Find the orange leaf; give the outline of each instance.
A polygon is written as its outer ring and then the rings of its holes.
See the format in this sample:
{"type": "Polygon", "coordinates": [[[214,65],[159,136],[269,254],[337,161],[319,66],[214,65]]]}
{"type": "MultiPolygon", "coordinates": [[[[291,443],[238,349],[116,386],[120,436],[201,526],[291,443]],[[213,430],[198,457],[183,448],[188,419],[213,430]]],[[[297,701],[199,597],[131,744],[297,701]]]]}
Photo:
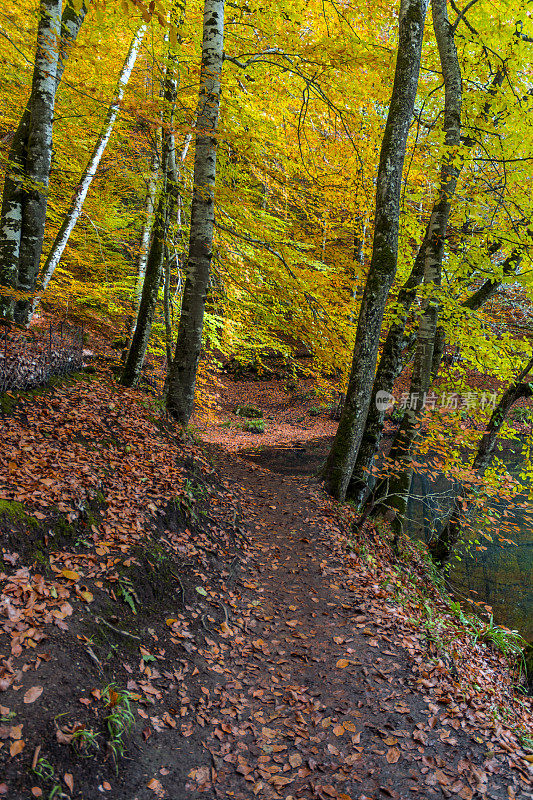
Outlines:
{"type": "Polygon", "coordinates": [[[339,659],[336,664],[336,667],[339,668],[345,668],[349,665],[349,661],[345,659],[339,659]]]}
{"type": "Polygon", "coordinates": [[[70,773],[65,773],[64,776],[64,780],[66,785],[67,785],[71,792],[73,791],[74,783],[73,775],[70,773]]]}
{"type": "Polygon", "coordinates": [[[61,575],[69,580],[76,581],[80,578],[80,574],[72,570],[64,569],[63,569],[60,574],[61,575]]]}
{"type": "Polygon", "coordinates": [[[25,741],[21,739],[13,741],[10,747],[10,754],[12,757],[20,753],[24,749],[25,745],[25,741]]]}
{"type": "Polygon", "coordinates": [[[386,757],[387,763],[392,764],[398,762],[401,754],[399,748],[395,747],[391,747],[388,751],[386,757]]]}

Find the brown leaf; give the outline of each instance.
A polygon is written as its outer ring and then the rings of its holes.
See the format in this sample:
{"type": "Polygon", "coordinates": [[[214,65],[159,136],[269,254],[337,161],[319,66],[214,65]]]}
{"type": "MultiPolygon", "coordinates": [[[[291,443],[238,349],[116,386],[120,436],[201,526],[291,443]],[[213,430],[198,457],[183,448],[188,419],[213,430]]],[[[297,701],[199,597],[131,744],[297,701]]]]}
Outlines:
{"type": "Polygon", "coordinates": [[[42,791],[39,787],[35,786],[31,788],[31,792],[33,796],[38,798],[42,796],[42,791]]]}
{"type": "Polygon", "coordinates": [[[333,729],[333,733],[338,737],[344,735],[345,731],[345,728],[340,724],[336,725],[333,729]]]}
{"type": "Polygon", "coordinates": [[[25,745],[25,741],[21,739],[12,742],[10,749],[10,754],[12,757],[20,753],[24,749],[25,745]]]}
{"type": "Polygon", "coordinates": [[[65,784],[66,784],[71,792],[73,791],[74,783],[73,775],[70,773],[65,773],[63,777],[64,777],[65,784]]]}
{"type": "Polygon", "coordinates": [[[339,659],[336,664],[336,667],[342,669],[347,667],[348,665],[349,667],[349,661],[345,659],[339,659]]]}
{"type": "Polygon", "coordinates": [[[388,751],[386,755],[386,759],[389,764],[395,763],[399,760],[401,753],[398,747],[391,747],[388,751]]]}
{"type": "Polygon", "coordinates": [[[302,756],[298,753],[294,753],[289,756],[289,762],[292,768],[296,768],[300,766],[302,763],[302,756]]]}
{"type": "Polygon", "coordinates": [[[35,702],[39,698],[43,691],[43,686],[34,686],[29,689],[25,694],[23,700],[24,704],[29,704],[35,702]]]}

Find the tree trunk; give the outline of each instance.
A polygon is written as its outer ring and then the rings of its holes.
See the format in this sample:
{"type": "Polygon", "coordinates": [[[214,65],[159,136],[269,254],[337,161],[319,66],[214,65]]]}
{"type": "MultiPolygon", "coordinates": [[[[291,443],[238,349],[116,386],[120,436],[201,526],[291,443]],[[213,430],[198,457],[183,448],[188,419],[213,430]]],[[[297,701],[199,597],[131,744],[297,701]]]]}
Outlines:
{"type": "MultiPolygon", "coordinates": [[[[462,92],[462,78],[454,38],[454,32],[447,18],[447,0],[432,0],[433,21],[445,86],[444,130],[446,151],[442,161],[439,197],[430,217],[424,263],[424,281],[427,285],[440,286],[442,264],[451,206],[461,168],[457,161],[457,151],[460,145],[462,92]]],[[[434,368],[434,349],[437,331],[438,307],[433,297],[426,299],[425,309],[420,319],[410,392],[410,402],[406,409],[389,458],[395,462],[395,473],[384,480],[381,491],[386,493],[377,511],[392,513],[400,521],[404,517],[412,473],[412,464],[418,435],[420,419],[431,382],[434,368]]]]}
{"type": "MultiPolygon", "coordinates": [[[[177,49],[170,43],[164,83],[164,97],[165,109],[162,134],[162,172],[163,180],[153,226],[151,243],[148,253],[141,297],[135,329],[131,341],[120,383],[126,386],[134,386],[139,380],[151,332],[165,260],[169,227],[176,205],[178,188],[175,182],[176,173],[175,162],[175,145],[173,129],[176,94],[176,76],[179,64],[177,49]]],[[[174,4],[173,15],[179,33],[182,24],[185,6],[181,1],[174,4]]]]}
{"type": "Polygon", "coordinates": [[[167,189],[168,177],[166,168],[167,154],[163,152],[163,164],[164,176],[153,227],[152,239],[148,255],[144,280],[136,327],[131,342],[120,383],[126,386],[132,386],[136,384],[140,376],[150,336],[153,319],[157,302],[163,267],[169,216],[169,198],[167,189]]]}
{"type": "MultiPolygon", "coordinates": [[[[116,86],[115,93],[91,156],[74,192],[69,209],[65,216],[43,267],[39,284],[39,295],[45,291],[59,263],[70,236],[79,218],[86,197],[110,138],[120,109],[120,104],[122,100],[139,52],[147,27],[143,22],[134,36],[116,86]]],[[[27,317],[23,320],[27,325],[39,301],[37,296],[33,301],[27,305],[27,317]]]]}
{"type": "MultiPolygon", "coordinates": [[[[23,209],[23,185],[25,173],[25,165],[31,116],[31,98],[24,110],[10,148],[2,196],[2,206],[0,214],[0,285],[18,289],[18,272],[23,209]]],[[[61,21],[61,36],[55,78],[55,95],[59,86],[71,48],[76,39],[87,12],[88,3],[83,2],[80,9],[75,9],[73,0],[68,0],[61,21]]],[[[9,318],[13,317],[14,301],[11,296],[0,297],[0,315],[9,318]]]]}
{"type": "MultiPolygon", "coordinates": [[[[499,432],[512,406],[521,398],[528,398],[533,396],[533,383],[526,383],[522,382],[524,378],[533,368],[533,357],[528,363],[516,381],[504,393],[492,414],[486,430],[482,437],[471,470],[481,479],[492,461],[499,432]]],[[[451,516],[448,522],[440,533],[436,541],[430,548],[431,555],[438,564],[443,565],[449,560],[460,537],[465,510],[461,502],[456,498],[451,516]]]]}
{"type": "Polygon", "coordinates": [[[374,235],[372,257],[362,302],[355,342],[353,359],[346,400],[336,436],[325,467],[326,488],[335,498],[343,500],[353,471],[367,416],[386,301],[396,273],[398,249],[400,191],[407,138],[417,90],[424,28],[428,0],[401,0],[399,19],[399,39],[394,84],[381,149],[377,180],[374,235]]]}
{"type": "Polygon", "coordinates": [[[137,277],[135,289],[135,296],[133,304],[133,312],[129,334],[130,342],[136,325],[147,263],[152,228],[154,215],[160,164],[159,163],[159,157],[156,146],[154,149],[150,162],[150,174],[148,180],[144,211],[144,218],[137,262],[137,277]]]}
{"type": "Polygon", "coordinates": [[[360,506],[371,483],[372,466],[379,449],[381,441],[385,414],[388,407],[388,399],[391,395],[394,383],[401,371],[404,363],[403,352],[407,344],[405,328],[409,312],[424,274],[425,248],[427,241],[427,232],[419,248],[411,274],[399,292],[395,307],[395,320],[391,325],[383,346],[382,352],[373,386],[366,422],[361,442],[347,492],[347,497],[360,506]]]}
{"type": "Polygon", "coordinates": [[[221,75],[223,63],[224,0],[205,0],[199,99],[196,124],[194,182],[191,213],[189,248],[186,270],[186,275],[176,347],[168,378],[167,410],[180,424],[187,424],[193,409],[196,378],[201,348],[206,297],[208,289],[212,256],[214,217],[214,195],[216,172],[217,129],[221,89],[221,75]]]}

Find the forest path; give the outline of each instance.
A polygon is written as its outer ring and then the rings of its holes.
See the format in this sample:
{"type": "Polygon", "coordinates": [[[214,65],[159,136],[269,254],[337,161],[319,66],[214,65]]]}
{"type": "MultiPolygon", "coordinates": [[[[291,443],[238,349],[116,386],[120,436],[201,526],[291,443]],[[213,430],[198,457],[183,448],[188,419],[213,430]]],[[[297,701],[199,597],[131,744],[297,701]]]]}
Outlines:
{"type": "MultiPolygon", "coordinates": [[[[245,512],[252,542],[251,578],[244,578],[241,614],[245,621],[243,633],[230,630],[227,649],[220,659],[228,680],[210,711],[212,730],[207,743],[212,755],[214,772],[200,766],[188,788],[200,789],[198,796],[233,797],[239,800],[255,798],[343,798],[459,797],[468,800],[476,795],[493,798],[515,797],[507,767],[487,759],[487,746],[464,732],[446,704],[437,704],[418,687],[408,649],[413,649],[412,629],[387,610],[371,572],[362,571],[359,582],[345,569],[344,556],[334,538],[339,531],[330,506],[324,505],[314,479],[283,475],[256,466],[232,454],[222,455],[222,473],[243,490],[245,512]]],[[[283,472],[278,453],[275,468],[283,472]]]]}

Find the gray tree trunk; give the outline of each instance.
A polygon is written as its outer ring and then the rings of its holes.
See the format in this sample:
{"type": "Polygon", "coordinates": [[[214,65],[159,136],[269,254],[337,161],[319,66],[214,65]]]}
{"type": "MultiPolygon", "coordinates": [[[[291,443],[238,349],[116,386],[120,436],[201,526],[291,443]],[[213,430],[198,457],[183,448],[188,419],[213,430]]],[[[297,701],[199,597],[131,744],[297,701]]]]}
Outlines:
{"type": "MultiPolygon", "coordinates": [[[[18,289],[18,273],[23,210],[23,190],[25,167],[31,116],[31,98],[24,110],[10,148],[2,196],[2,206],[0,214],[0,285],[18,289]]],[[[68,0],[61,21],[61,34],[55,78],[55,95],[59,86],[71,48],[75,41],[86,15],[89,2],[83,2],[80,8],[76,10],[73,0],[68,0]]],[[[0,315],[9,318],[13,317],[14,301],[11,296],[0,297],[0,315]]]]}
{"type": "Polygon", "coordinates": [[[423,36],[428,0],[401,0],[399,17],[399,39],[394,84],[381,149],[377,180],[374,235],[372,257],[361,306],[346,400],[336,436],[326,464],[324,475],[327,489],[337,499],[343,500],[353,471],[367,416],[386,301],[396,273],[398,249],[400,189],[409,127],[412,117],[418,84],[423,36]]]}
{"type": "Polygon", "coordinates": [[[214,218],[214,195],[216,176],[217,130],[221,89],[221,75],[223,62],[224,12],[224,0],[205,0],[203,21],[202,63],[201,68],[199,98],[196,123],[194,181],[191,214],[189,248],[186,269],[186,274],[176,346],[168,377],[167,410],[180,424],[187,424],[193,409],[196,378],[201,349],[205,305],[209,282],[212,257],[214,218]]]}
{"type": "MultiPolygon", "coordinates": [[[[457,161],[457,152],[461,142],[462,77],[454,39],[454,32],[447,15],[447,0],[432,0],[433,23],[438,47],[445,87],[444,128],[446,149],[441,168],[439,199],[433,210],[428,227],[428,242],[425,249],[424,280],[426,285],[439,286],[441,281],[441,271],[451,206],[461,168],[457,161]]],[[[383,510],[395,510],[399,520],[404,516],[412,475],[412,463],[418,435],[419,421],[424,407],[425,397],[431,384],[434,363],[433,359],[438,317],[438,305],[433,297],[429,297],[420,320],[410,391],[411,400],[406,409],[390,455],[394,461],[396,474],[387,479],[387,496],[383,502],[383,510]]]]}
{"type": "Polygon", "coordinates": [[[416,296],[417,289],[423,279],[427,238],[427,233],[419,248],[411,274],[400,290],[396,303],[396,317],[389,330],[383,347],[374,382],[365,426],[356,461],[348,487],[347,497],[359,507],[372,483],[372,466],[380,447],[386,410],[386,398],[391,395],[394,383],[400,373],[404,363],[403,353],[408,343],[405,331],[406,324],[411,306],[416,296]]]}

